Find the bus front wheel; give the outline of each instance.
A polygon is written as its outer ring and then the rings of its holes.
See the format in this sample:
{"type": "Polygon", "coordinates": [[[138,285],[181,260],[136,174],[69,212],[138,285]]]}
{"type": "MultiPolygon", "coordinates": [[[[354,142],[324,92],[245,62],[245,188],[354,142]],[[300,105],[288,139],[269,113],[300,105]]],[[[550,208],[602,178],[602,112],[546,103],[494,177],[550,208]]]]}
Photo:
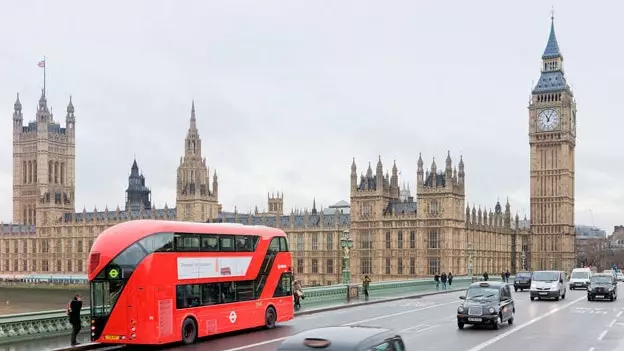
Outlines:
{"type": "Polygon", "coordinates": [[[192,318],[186,318],[183,323],[182,326],[182,340],[184,344],[191,344],[195,342],[197,338],[197,326],[195,322],[192,318]]]}
{"type": "Polygon", "coordinates": [[[269,306],[266,311],[265,314],[265,325],[267,329],[271,329],[274,328],[276,324],[277,316],[275,309],[273,306],[269,306]]]}

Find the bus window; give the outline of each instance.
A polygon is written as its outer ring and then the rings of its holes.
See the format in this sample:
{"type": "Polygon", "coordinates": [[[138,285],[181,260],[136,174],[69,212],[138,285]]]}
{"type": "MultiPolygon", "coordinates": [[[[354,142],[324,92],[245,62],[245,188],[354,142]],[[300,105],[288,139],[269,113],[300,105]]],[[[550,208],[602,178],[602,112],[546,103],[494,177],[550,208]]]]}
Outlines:
{"type": "Polygon", "coordinates": [[[149,236],[141,240],[140,242],[143,247],[148,253],[153,252],[168,252],[173,251],[173,233],[161,233],[149,236]]]}
{"type": "MultiPolygon", "coordinates": [[[[268,250],[268,253],[266,254],[275,254],[280,251],[280,242],[279,237],[276,237],[271,240],[268,250]]],[[[269,268],[271,267],[266,267],[269,268]]]]}
{"type": "Polygon", "coordinates": [[[236,301],[249,301],[255,299],[254,292],[254,281],[238,281],[233,283],[235,287],[236,295],[236,301]]]}
{"type": "Polygon", "coordinates": [[[281,297],[288,296],[292,295],[292,275],[290,272],[286,272],[281,275],[280,279],[274,293],[273,297],[281,297]]]}
{"type": "Polygon", "coordinates": [[[186,234],[176,233],[175,236],[175,251],[182,252],[195,252],[200,251],[200,241],[197,235],[186,234]]]}
{"type": "Polygon", "coordinates": [[[190,284],[186,285],[180,285],[176,287],[176,306],[178,309],[185,308],[196,307],[201,305],[201,286],[198,284],[190,284]]]}
{"type": "Polygon", "coordinates": [[[250,252],[254,251],[254,247],[252,246],[253,242],[252,243],[253,236],[244,236],[240,235],[242,236],[236,236],[236,250],[234,251],[241,252],[250,252]]]}
{"type": "Polygon", "coordinates": [[[235,296],[234,282],[225,282],[224,283],[220,283],[221,295],[221,301],[224,303],[229,303],[234,302],[236,301],[235,296]]]}
{"type": "Polygon", "coordinates": [[[220,238],[220,251],[224,252],[225,251],[234,251],[235,249],[234,237],[233,236],[225,235],[221,235],[220,238]]]}
{"type": "Polygon", "coordinates": [[[288,252],[288,245],[287,238],[285,237],[280,237],[279,240],[280,250],[278,251],[284,252],[288,252]]]}
{"type": "Polygon", "coordinates": [[[209,283],[207,284],[202,284],[202,304],[206,306],[218,304],[220,301],[219,294],[220,296],[219,288],[219,284],[209,283]]]}
{"type": "Polygon", "coordinates": [[[201,251],[215,252],[219,251],[219,237],[215,235],[202,235],[200,236],[201,240],[201,251]]]}

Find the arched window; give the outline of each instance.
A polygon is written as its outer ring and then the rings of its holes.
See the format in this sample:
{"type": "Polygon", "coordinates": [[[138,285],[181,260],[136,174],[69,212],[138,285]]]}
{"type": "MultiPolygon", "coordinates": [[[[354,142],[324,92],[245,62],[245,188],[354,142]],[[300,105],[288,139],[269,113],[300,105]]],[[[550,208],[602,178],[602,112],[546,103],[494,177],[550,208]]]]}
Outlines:
{"type": "Polygon", "coordinates": [[[23,216],[22,220],[23,224],[26,224],[27,220],[27,207],[28,206],[24,205],[23,212],[23,216]]]}
{"type": "Polygon", "coordinates": [[[27,166],[27,162],[25,161],[23,161],[23,184],[27,184],[27,175],[28,171],[27,166]]]}
{"type": "Polygon", "coordinates": [[[37,180],[37,161],[36,160],[32,161],[33,163],[33,180],[36,184],[37,180]]]}
{"type": "Polygon", "coordinates": [[[51,183],[52,183],[53,179],[53,162],[51,161],[49,161],[48,166],[48,182],[51,183]]]}
{"type": "Polygon", "coordinates": [[[59,163],[57,162],[55,162],[54,167],[54,183],[57,184],[59,183],[59,163]]]}
{"type": "Polygon", "coordinates": [[[64,163],[61,163],[60,168],[60,184],[62,185],[64,184],[65,172],[65,167],[64,163]]]}
{"type": "Polygon", "coordinates": [[[30,205],[28,205],[28,219],[26,224],[32,224],[33,212],[32,206],[30,205]]]}
{"type": "Polygon", "coordinates": [[[30,184],[32,183],[32,165],[31,161],[28,161],[27,164],[27,172],[28,176],[27,183],[30,184]]]}

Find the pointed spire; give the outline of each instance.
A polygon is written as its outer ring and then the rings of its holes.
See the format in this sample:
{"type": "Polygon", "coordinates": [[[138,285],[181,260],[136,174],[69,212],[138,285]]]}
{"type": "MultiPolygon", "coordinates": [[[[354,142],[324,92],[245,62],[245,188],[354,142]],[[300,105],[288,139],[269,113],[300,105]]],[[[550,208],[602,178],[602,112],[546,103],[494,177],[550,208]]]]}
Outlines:
{"type": "Polygon", "coordinates": [[[355,173],[357,169],[355,159],[355,157],[353,157],[351,168],[351,170],[354,174],[355,173]]]}
{"type": "Polygon", "coordinates": [[[548,59],[560,57],[561,55],[555,33],[554,20],[554,8],[551,13],[551,27],[548,41],[542,57],[542,59],[548,59]]]}
{"type": "Polygon", "coordinates": [[[196,128],[196,120],[195,109],[194,98],[192,101],[192,105],[190,123],[190,129],[195,130],[196,128]]]}
{"type": "Polygon", "coordinates": [[[67,113],[69,114],[73,114],[75,111],[74,106],[72,100],[72,95],[70,95],[69,100],[69,102],[67,108],[67,113]]]}
{"type": "Polygon", "coordinates": [[[452,165],[452,161],[451,157],[450,150],[448,150],[446,161],[446,165],[448,169],[451,169],[452,165]]]}
{"type": "Polygon", "coordinates": [[[22,105],[20,100],[19,91],[17,94],[16,100],[14,104],[14,109],[16,112],[20,112],[22,109],[22,105]]]}
{"type": "Polygon", "coordinates": [[[423,168],[424,164],[424,163],[422,159],[422,155],[423,154],[419,153],[419,159],[418,157],[417,165],[419,169],[423,168]]]}

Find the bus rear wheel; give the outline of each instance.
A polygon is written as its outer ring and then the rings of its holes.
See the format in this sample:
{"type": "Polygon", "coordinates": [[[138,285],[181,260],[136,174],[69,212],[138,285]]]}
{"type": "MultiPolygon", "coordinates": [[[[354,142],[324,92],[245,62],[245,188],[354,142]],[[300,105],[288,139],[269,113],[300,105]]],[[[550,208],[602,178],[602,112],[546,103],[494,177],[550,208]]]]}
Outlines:
{"type": "Polygon", "coordinates": [[[274,307],[273,306],[269,306],[266,311],[265,314],[265,326],[267,329],[271,329],[275,328],[277,317],[277,315],[274,307]]]}
{"type": "Polygon", "coordinates": [[[195,342],[197,338],[197,326],[195,322],[192,318],[186,318],[183,323],[182,326],[182,339],[183,343],[187,345],[195,342]]]}

